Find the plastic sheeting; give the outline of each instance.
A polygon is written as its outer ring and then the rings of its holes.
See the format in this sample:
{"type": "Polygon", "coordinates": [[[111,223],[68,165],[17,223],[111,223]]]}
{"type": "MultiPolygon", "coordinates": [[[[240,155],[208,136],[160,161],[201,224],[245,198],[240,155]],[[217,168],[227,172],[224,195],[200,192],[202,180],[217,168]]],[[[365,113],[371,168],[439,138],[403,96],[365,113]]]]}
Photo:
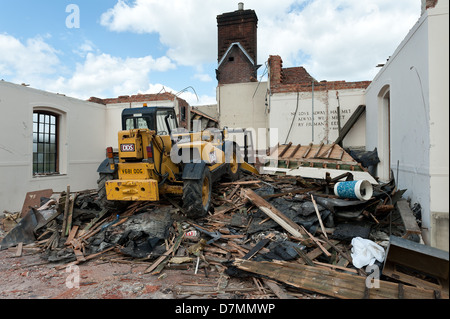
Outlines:
{"type": "Polygon", "coordinates": [[[374,264],[376,261],[383,262],[385,257],[385,252],[384,248],[374,242],[370,240],[359,237],[354,237],[351,242],[352,248],[351,252],[352,262],[354,266],[358,269],[368,265],[370,266],[374,264]]]}

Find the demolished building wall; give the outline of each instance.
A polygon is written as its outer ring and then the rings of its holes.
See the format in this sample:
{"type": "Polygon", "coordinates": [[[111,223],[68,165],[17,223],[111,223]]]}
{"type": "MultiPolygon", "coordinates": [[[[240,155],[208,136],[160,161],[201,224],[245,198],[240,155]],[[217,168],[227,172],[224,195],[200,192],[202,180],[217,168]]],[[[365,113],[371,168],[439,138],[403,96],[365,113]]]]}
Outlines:
{"type": "MultiPolygon", "coordinates": [[[[295,144],[307,144],[311,142],[320,143],[320,142],[333,143],[339,136],[338,129],[342,129],[359,105],[365,105],[364,91],[370,83],[369,81],[354,82],[338,81],[316,81],[303,67],[283,68],[283,62],[280,56],[269,56],[269,87],[270,93],[268,100],[270,111],[270,127],[277,127],[279,131],[279,140],[280,144],[291,142],[295,144]]],[[[365,147],[365,115],[363,114],[343,141],[345,147],[365,147]]]]}
{"type": "MultiPolygon", "coordinates": [[[[252,82],[248,83],[237,83],[217,86],[217,96],[220,118],[220,127],[227,127],[237,129],[248,129],[252,131],[253,139],[253,143],[256,149],[265,150],[269,145],[267,140],[269,131],[268,115],[265,103],[267,84],[266,82],[259,83],[252,82]]],[[[236,136],[236,142],[240,145],[244,145],[242,134],[236,136]]]]}
{"type": "Polygon", "coordinates": [[[2,112],[0,119],[0,127],[2,138],[0,142],[0,196],[1,210],[15,211],[20,210],[24,202],[24,196],[27,192],[45,189],[64,189],[69,184],[76,190],[96,187],[97,174],[95,174],[98,166],[103,160],[105,156],[105,106],[35,89],[21,85],[0,81],[0,108],[2,112]],[[39,155],[43,157],[48,153],[44,148],[41,153],[33,147],[48,147],[42,143],[33,143],[33,140],[38,138],[38,134],[33,132],[44,124],[33,123],[33,113],[38,111],[44,114],[54,114],[57,121],[56,140],[57,156],[56,171],[51,174],[33,174],[33,163],[37,163],[39,155]]]}
{"type": "MultiPolygon", "coordinates": [[[[258,83],[252,72],[260,67],[257,63],[255,54],[257,45],[257,15],[252,9],[244,12],[251,13],[252,19],[248,20],[239,18],[244,11],[238,10],[218,17],[218,35],[219,51],[217,75],[218,84],[216,94],[218,106],[220,126],[236,129],[252,129],[255,148],[259,150],[290,142],[295,144],[317,142],[332,143],[339,137],[338,129],[343,127],[358,107],[365,104],[364,95],[369,81],[354,82],[338,81],[316,81],[303,67],[283,68],[281,56],[270,56],[266,66],[269,77],[269,81],[263,81],[263,76],[258,83]],[[244,38],[237,30],[243,30],[250,25],[255,32],[248,32],[244,38]],[[222,23],[222,17],[232,18],[232,25],[222,23]]],[[[363,147],[365,143],[365,114],[362,114],[342,142],[348,147],[363,147]]]]}
{"type": "Polygon", "coordinates": [[[375,78],[367,90],[366,98],[367,110],[366,145],[367,149],[378,148],[380,159],[377,175],[384,181],[392,177],[396,178],[399,187],[408,189],[406,194],[413,203],[421,203],[424,240],[432,246],[448,250],[448,225],[449,203],[448,199],[449,183],[448,110],[449,100],[448,87],[449,83],[448,62],[449,53],[448,28],[448,1],[438,1],[437,5],[424,10],[422,15],[375,78]]]}

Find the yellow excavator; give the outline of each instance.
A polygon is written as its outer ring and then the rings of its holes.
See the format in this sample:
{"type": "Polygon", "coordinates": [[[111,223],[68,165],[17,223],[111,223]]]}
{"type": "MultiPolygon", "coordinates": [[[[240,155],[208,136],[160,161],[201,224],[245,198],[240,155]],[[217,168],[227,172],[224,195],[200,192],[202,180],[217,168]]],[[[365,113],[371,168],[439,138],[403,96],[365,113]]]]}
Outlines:
{"type": "Polygon", "coordinates": [[[112,147],[107,148],[107,157],[99,167],[98,192],[99,201],[105,207],[113,207],[117,204],[138,201],[158,201],[161,194],[174,194],[182,196],[182,208],[190,218],[198,218],[206,216],[210,208],[212,187],[213,183],[222,178],[233,181],[239,177],[240,169],[251,173],[258,174],[256,168],[244,161],[241,154],[239,145],[233,141],[227,140],[228,130],[209,129],[199,132],[189,132],[178,128],[174,107],[145,107],[124,109],[122,113],[122,130],[118,134],[118,152],[114,152],[112,147]]]}

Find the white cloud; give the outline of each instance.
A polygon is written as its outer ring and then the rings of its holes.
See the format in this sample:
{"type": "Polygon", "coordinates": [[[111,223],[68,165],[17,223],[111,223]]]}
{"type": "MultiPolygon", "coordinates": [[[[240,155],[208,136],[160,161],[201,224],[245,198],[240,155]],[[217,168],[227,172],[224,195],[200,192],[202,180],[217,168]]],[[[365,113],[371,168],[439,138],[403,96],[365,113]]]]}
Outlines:
{"type": "Polygon", "coordinates": [[[74,53],[83,58],[85,58],[89,52],[93,52],[97,50],[95,45],[92,41],[88,40],[85,40],[78,48],[73,51],[74,53]]]}
{"type": "Polygon", "coordinates": [[[283,59],[285,66],[295,66],[302,62],[308,71],[319,80],[371,80],[377,71],[375,67],[378,63],[383,62],[391,55],[418,19],[420,12],[420,1],[412,0],[400,0],[396,1],[382,0],[369,0],[365,1],[355,0],[315,0],[308,5],[300,12],[292,12],[287,15],[286,20],[283,24],[276,24],[271,28],[260,27],[261,37],[273,39],[269,49],[263,42],[261,50],[273,54],[279,54],[283,59]]]}
{"type": "Polygon", "coordinates": [[[213,80],[209,74],[198,74],[200,73],[193,75],[193,78],[198,80],[202,82],[212,82],[213,80]]]}
{"type": "MultiPolygon", "coordinates": [[[[283,58],[284,66],[305,66],[315,78],[330,80],[336,79],[349,81],[361,79],[371,80],[374,75],[375,65],[386,60],[420,16],[420,0],[302,0],[284,0],[272,1],[246,0],[244,9],[254,9],[259,17],[258,32],[258,63],[263,64],[270,55],[278,54],[283,58]]],[[[168,47],[167,55],[181,65],[194,65],[217,61],[217,15],[237,10],[237,4],[219,0],[200,1],[196,0],[168,0],[164,1],[152,0],[139,0],[129,1],[119,0],[117,4],[102,15],[101,23],[114,32],[159,33],[161,43],[168,47]]]]}
{"type": "MultiPolygon", "coordinates": [[[[163,89],[176,95],[177,91],[159,84],[150,84],[154,72],[164,72],[176,69],[176,65],[166,56],[155,58],[148,56],[137,58],[122,58],[99,52],[94,43],[86,40],[74,53],[83,58],[73,72],[67,72],[67,67],[58,59],[58,51],[53,48],[40,37],[29,39],[24,43],[10,35],[0,33],[0,76],[5,77],[8,81],[29,84],[33,87],[82,99],[87,99],[92,96],[103,98],[140,93],[157,93],[163,89]]],[[[194,92],[185,91],[178,95],[193,105],[215,103],[215,97],[210,97],[205,95],[198,98],[194,92]]],[[[202,81],[210,80],[206,74],[199,74],[198,78],[202,81]]]]}
{"type": "Polygon", "coordinates": [[[95,54],[91,52],[87,54],[86,59],[83,64],[78,64],[73,76],[69,78],[59,78],[54,84],[47,87],[53,91],[64,92],[68,95],[87,99],[92,96],[101,97],[113,97],[123,95],[133,94],[147,87],[149,82],[149,76],[152,71],[158,71],[163,72],[175,68],[175,65],[166,57],[155,59],[150,56],[139,58],[128,58],[124,59],[106,54],[95,54]]]}
{"type": "Polygon", "coordinates": [[[149,84],[147,89],[137,92],[143,94],[157,94],[163,92],[168,92],[174,94],[188,102],[190,106],[207,105],[212,105],[217,103],[215,95],[211,96],[203,94],[204,95],[197,95],[197,92],[190,87],[180,91],[175,90],[169,87],[162,84],[149,84]]]}
{"type": "Polygon", "coordinates": [[[39,36],[26,40],[24,44],[19,40],[12,36],[7,34],[0,34],[0,74],[11,76],[16,82],[26,82],[33,78],[43,75],[54,74],[60,65],[60,61],[58,57],[58,51],[45,42],[43,38],[39,36]]]}
{"type": "Polygon", "coordinates": [[[167,55],[181,65],[187,65],[191,66],[206,61],[213,61],[216,54],[215,39],[216,30],[214,26],[217,1],[200,1],[196,0],[174,1],[142,0],[136,0],[131,5],[122,0],[119,0],[117,4],[111,9],[104,13],[101,18],[101,24],[108,27],[111,31],[128,31],[138,33],[151,33],[155,32],[159,33],[161,43],[169,47],[167,55]]]}
{"type": "MultiPolygon", "coordinates": [[[[134,58],[119,57],[104,53],[91,41],[85,39],[74,52],[81,60],[73,71],[61,60],[68,57],[49,44],[49,35],[22,40],[0,32],[0,78],[19,83],[25,82],[41,89],[57,92],[80,98],[87,98],[91,96],[110,97],[148,91],[156,83],[153,72],[166,72],[175,69],[192,82],[193,87],[203,84],[216,86],[211,72],[217,63],[217,15],[237,9],[237,3],[218,0],[168,0],[164,1],[150,0],[119,0],[116,5],[101,16],[101,23],[113,32],[157,33],[163,46],[167,47],[166,56],[156,58],[149,56],[134,58]],[[189,75],[177,69],[177,65],[192,66],[193,74],[189,75]]],[[[263,64],[270,55],[279,54],[284,62],[284,67],[303,66],[318,80],[344,80],[348,81],[371,80],[377,71],[375,65],[386,61],[416,22],[420,13],[420,0],[303,0],[284,0],[272,1],[246,0],[244,9],[254,9],[258,16],[258,63],[263,64]]],[[[192,90],[187,90],[180,95],[192,105],[215,103],[215,91],[212,87],[206,94],[202,92],[198,98],[192,90]]]]}

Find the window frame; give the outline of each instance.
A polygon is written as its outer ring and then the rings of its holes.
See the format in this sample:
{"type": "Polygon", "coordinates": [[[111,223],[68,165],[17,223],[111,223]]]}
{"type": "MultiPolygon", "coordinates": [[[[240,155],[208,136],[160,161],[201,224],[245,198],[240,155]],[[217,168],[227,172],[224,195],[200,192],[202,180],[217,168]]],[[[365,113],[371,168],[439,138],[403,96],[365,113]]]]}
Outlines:
{"type": "Polygon", "coordinates": [[[32,149],[32,173],[34,177],[60,175],[59,154],[59,135],[60,115],[51,111],[41,110],[33,110],[32,149]]]}
{"type": "Polygon", "coordinates": [[[156,112],[156,126],[157,134],[160,135],[168,135],[172,134],[173,131],[177,129],[176,115],[175,114],[173,110],[174,109],[158,109],[156,112]],[[166,133],[167,134],[162,134],[162,133],[166,133]]]}

